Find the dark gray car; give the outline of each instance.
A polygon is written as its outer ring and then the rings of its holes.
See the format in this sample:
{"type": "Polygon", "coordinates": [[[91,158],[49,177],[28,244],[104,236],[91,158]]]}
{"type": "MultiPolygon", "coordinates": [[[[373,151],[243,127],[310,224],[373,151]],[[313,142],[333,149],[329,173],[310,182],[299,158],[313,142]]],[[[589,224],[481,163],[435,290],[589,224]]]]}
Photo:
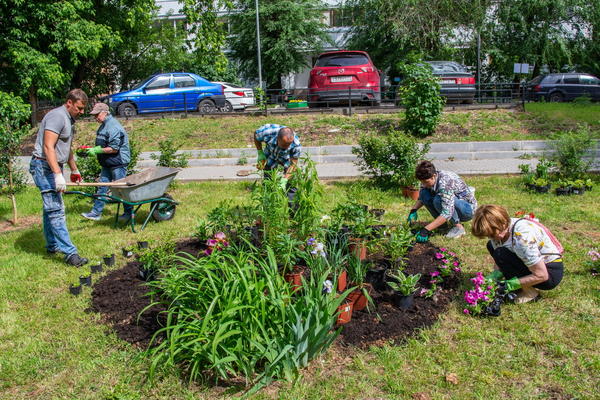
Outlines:
{"type": "Polygon", "coordinates": [[[538,100],[543,99],[547,101],[554,102],[571,101],[578,97],[586,96],[595,101],[600,101],[600,79],[592,75],[584,73],[553,73],[551,74],[541,75],[536,77],[528,83],[527,88],[528,98],[531,100],[538,100]]]}
{"type": "Polygon", "coordinates": [[[473,75],[467,70],[465,66],[453,61],[427,61],[426,63],[432,67],[433,74],[440,78],[441,91],[441,95],[447,98],[447,102],[464,102],[469,104],[473,103],[474,97],[476,92],[475,79],[473,75]]]}

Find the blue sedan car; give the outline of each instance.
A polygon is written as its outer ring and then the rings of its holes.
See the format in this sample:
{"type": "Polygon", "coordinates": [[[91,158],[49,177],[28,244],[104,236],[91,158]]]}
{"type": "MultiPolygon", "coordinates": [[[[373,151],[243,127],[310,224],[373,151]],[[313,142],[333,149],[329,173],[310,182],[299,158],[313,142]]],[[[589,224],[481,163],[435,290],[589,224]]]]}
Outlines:
{"type": "Polygon", "coordinates": [[[179,72],[157,74],[150,77],[130,90],[110,95],[108,99],[110,106],[117,111],[119,115],[129,117],[143,113],[174,111],[196,111],[207,114],[212,113],[225,105],[225,97],[222,85],[212,83],[195,74],[179,72]]]}

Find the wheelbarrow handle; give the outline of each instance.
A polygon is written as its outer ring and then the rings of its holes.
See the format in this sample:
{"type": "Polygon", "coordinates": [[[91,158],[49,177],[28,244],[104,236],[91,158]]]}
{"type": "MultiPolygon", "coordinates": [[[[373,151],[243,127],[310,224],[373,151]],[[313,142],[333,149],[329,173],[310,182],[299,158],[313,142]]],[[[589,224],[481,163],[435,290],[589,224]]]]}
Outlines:
{"type": "Polygon", "coordinates": [[[134,184],[133,183],[125,182],[83,182],[77,183],[67,182],[66,185],[69,186],[93,186],[100,187],[98,186],[119,187],[123,187],[134,186],[134,184]]]}

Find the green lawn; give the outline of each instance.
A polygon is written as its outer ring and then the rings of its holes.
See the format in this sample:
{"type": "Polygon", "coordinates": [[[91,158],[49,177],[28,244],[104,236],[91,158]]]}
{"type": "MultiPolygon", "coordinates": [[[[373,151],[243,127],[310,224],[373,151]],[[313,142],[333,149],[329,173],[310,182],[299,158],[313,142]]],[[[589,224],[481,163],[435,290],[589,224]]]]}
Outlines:
{"type": "MultiPolygon", "coordinates": [[[[391,343],[385,347],[359,351],[334,346],[323,357],[312,362],[296,384],[279,383],[260,392],[255,398],[268,399],[405,399],[423,393],[431,399],[596,399],[600,382],[600,278],[592,278],[583,264],[588,250],[600,242],[600,214],[596,208],[600,198],[599,188],[580,197],[561,197],[530,194],[518,188],[516,177],[467,177],[468,183],[476,187],[480,204],[495,203],[506,205],[511,213],[521,209],[533,212],[554,231],[565,247],[566,277],[556,290],[545,293],[542,301],[532,304],[506,306],[500,318],[475,318],[462,315],[460,298],[436,324],[405,343],[391,343]],[[445,376],[451,373],[458,375],[458,385],[447,382],[445,376]]],[[[0,235],[0,399],[211,399],[231,396],[229,389],[189,384],[175,374],[160,376],[153,384],[146,381],[147,360],[139,357],[139,351],[119,339],[100,323],[100,316],[84,311],[89,307],[90,291],[77,298],[68,294],[68,282],[79,275],[79,270],[65,266],[58,257],[49,257],[44,253],[40,222],[28,228],[0,235]]],[[[77,215],[89,209],[87,201],[67,197],[68,223],[72,237],[82,254],[94,260],[143,238],[152,242],[184,236],[192,230],[198,217],[203,216],[222,199],[231,198],[240,202],[249,196],[247,183],[212,182],[180,184],[171,192],[181,204],[173,221],[150,225],[140,234],[111,229],[113,211],[110,207],[100,223],[85,221],[77,215]]],[[[328,184],[324,201],[327,209],[346,195],[373,206],[386,208],[385,221],[392,223],[405,219],[412,204],[395,193],[376,191],[360,181],[328,184]]],[[[467,275],[490,268],[483,242],[469,235],[456,241],[434,236],[433,243],[450,247],[462,257],[467,275]]],[[[38,190],[31,188],[19,196],[20,211],[27,219],[39,216],[41,205],[38,190]]],[[[0,201],[0,220],[10,217],[9,201],[0,201]]],[[[421,211],[420,219],[430,219],[421,211]]],[[[118,265],[125,260],[118,254],[118,265]]]]}
{"type": "MultiPolygon", "coordinates": [[[[139,141],[144,151],[157,150],[157,143],[167,138],[172,138],[185,149],[213,149],[253,147],[251,136],[254,130],[265,123],[276,123],[290,126],[298,133],[304,146],[313,146],[347,144],[356,144],[359,136],[366,132],[380,132],[390,127],[401,128],[403,113],[394,114],[356,114],[349,116],[334,114],[295,114],[275,116],[216,116],[180,118],[167,115],[163,118],[122,121],[130,136],[139,141]]],[[[526,112],[510,109],[447,112],[443,114],[442,119],[435,134],[430,138],[433,142],[522,140],[545,139],[557,131],[575,127],[578,122],[584,121],[591,125],[595,137],[600,137],[600,105],[583,105],[568,103],[532,103],[526,105],[526,112]]],[[[76,145],[93,143],[98,123],[91,121],[79,121],[78,126],[78,134],[75,141],[76,145]]]]}

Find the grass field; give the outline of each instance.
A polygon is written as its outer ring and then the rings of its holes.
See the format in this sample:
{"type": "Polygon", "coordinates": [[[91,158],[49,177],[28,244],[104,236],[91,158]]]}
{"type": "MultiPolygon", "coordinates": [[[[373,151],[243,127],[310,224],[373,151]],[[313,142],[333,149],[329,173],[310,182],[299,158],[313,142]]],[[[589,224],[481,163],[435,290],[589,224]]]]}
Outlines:
{"type": "MultiPolygon", "coordinates": [[[[290,126],[298,133],[304,146],[355,144],[360,135],[367,132],[380,132],[390,127],[401,129],[403,113],[390,114],[356,114],[349,116],[334,114],[296,114],[272,116],[214,116],[181,118],[170,116],[150,120],[142,119],[122,121],[130,136],[140,142],[143,151],[157,150],[159,141],[172,137],[184,149],[216,149],[252,147],[252,134],[256,128],[267,123],[276,123],[290,126]]],[[[592,127],[595,137],[600,137],[600,105],[590,105],[566,103],[532,103],[526,105],[526,112],[515,109],[509,109],[445,112],[435,134],[429,139],[435,142],[521,140],[546,139],[558,131],[575,127],[580,122],[586,122],[592,127]]],[[[79,121],[75,145],[93,144],[98,125],[95,121],[79,121]]]]}
{"type": "MultiPolygon", "coordinates": [[[[255,397],[261,399],[406,399],[596,399],[600,385],[600,277],[591,277],[584,264],[587,250],[600,243],[599,188],[576,197],[530,194],[518,188],[516,177],[467,177],[467,183],[476,187],[479,204],[495,203],[507,206],[510,213],[523,209],[533,212],[556,233],[566,249],[564,282],[556,289],[545,293],[543,300],[532,304],[505,306],[500,318],[475,318],[462,315],[460,298],[436,324],[405,343],[391,343],[381,348],[357,351],[335,346],[303,372],[297,384],[282,382],[267,388],[255,397]],[[450,373],[457,374],[458,384],[450,383],[444,378],[450,373]]],[[[199,383],[188,385],[185,379],[174,374],[163,375],[153,382],[146,381],[147,360],[140,357],[140,351],[121,341],[102,324],[98,315],[89,312],[90,290],[76,298],[68,294],[68,283],[80,274],[79,270],[65,266],[59,257],[46,256],[39,221],[41,202],[36,188],[30,188],[18,198],[22,216],[34,224],[17,231],[0,234],[0,399],[211,399],[233,397],[233,388],[216,388],[199,383]]],[[[82,219],[79,214],[91,207],[86,200],[67,197],[68,224],[73,240],[82,254],[96,261],[103,255],[139,240],[159,241],[184,236],[192,231],[197,219],[226,197],[240,202],[249,196],[247,183],[212,182],[180,184],[171,192],[181,204],[173,221],[149,225],[145,231],[137,234],[111,227],[114,210],[109,206],[102,220],[96,223],[82,219]]],[[[390,223],[404,220],[412,204],[395,193],[372,189],[363,181],[328,183],[324,203],[327,209],[346,195],[372,206],[388,209],[384,219],[390,223]]],[[[455,250],[464,261],[465,280],[477,271],[487,271],[490,265],[482,241],[468,235],[456,241],[434,236],[432,242],[455,250]]],[[[10,218],[9,201],[0,201],[0,219],[10,218]]],[[[119,253],[116,269],[125,262],[119,253]]],[[[422,210],[420,219],[430,219],[422,210]]]]}

